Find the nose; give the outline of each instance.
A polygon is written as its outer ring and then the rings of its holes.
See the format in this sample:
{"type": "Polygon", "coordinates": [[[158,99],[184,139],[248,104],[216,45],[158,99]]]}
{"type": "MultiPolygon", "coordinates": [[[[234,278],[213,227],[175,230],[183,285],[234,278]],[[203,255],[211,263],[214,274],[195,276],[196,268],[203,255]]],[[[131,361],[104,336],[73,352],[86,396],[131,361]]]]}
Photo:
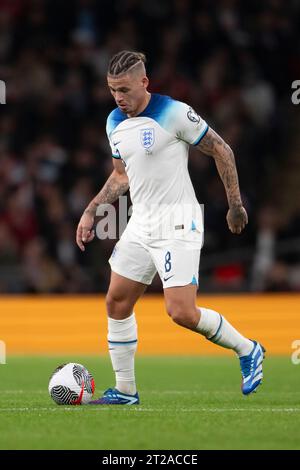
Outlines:
{"type": "Polygon", "coordinates": [[[122,104],[123,102],[123,97],[121,93],[117,92],[116,93],[115,97],[117,104],[122,104]]]}

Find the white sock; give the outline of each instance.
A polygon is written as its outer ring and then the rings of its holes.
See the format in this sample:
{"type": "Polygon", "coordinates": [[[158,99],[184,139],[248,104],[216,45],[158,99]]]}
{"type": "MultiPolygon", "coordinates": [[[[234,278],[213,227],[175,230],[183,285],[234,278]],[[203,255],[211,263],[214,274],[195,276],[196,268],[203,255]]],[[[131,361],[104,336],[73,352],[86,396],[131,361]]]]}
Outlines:
{"type": "Polygon", "coordinates": [[[241,357],[250,354],[253,348],[253,342],[243,336],[221,315],[217,312],[213,310],[201,307],[199,308],[201,316],[200,320],[195,330],[198,331],[202,334],[209,340],[225,348],[232,349],[241,357]]]}
{"type": "Polygon", "coordinates": [[[134,358],[137,347],[137,326],[134,312],[133,314],[124,320],[115,320],[109,317],[108,318],[108,341],[111,360],[116,377],[116,387],[120,392],[132,395],[136,393],[136,389],[134,365],[134,358]]]}

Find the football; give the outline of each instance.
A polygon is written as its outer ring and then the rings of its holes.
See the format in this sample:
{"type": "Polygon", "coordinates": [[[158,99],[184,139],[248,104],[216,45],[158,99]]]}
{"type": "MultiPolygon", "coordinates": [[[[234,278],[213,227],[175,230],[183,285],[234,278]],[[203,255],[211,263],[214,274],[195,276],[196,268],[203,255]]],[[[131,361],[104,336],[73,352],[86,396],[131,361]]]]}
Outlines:
{"type": "Polygon", "coordinates": [[[77,405],[89,403],[93,395],[95,387],[94,379],[87,369],[83,365],[76,363],[67,363],[57,367],[50,378],[48,390],[51,397],[58,405],[77,405]]]}

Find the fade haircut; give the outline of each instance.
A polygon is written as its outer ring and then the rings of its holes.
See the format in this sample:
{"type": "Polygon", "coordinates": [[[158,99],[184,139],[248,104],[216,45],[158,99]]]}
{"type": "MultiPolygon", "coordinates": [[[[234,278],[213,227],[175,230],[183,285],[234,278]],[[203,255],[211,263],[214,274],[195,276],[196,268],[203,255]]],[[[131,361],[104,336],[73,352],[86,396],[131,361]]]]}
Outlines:
{"type": "Polygon", "coordinates": [[[109,63],[108,70],[108,75],[115,77],[125,74],[129,72],[140,65],[144,66],[146,62],[146,58],[144,54],[140,52],[136,52],[124,50],[114,55],[111,59],[109,63]]]}

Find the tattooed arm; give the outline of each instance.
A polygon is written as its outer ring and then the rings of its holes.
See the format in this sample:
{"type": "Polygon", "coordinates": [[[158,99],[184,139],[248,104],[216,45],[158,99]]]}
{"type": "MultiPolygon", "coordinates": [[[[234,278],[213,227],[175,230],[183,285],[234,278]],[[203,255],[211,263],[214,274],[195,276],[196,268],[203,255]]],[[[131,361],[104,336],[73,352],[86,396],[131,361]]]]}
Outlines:
{"type": "Polygon", "coordinates": [[[232,233],[241,233],[248,221],[247,213],[242,204],[237,173],[233,151],[215,131],[210,128],[197,146],[203,153],[211,156],[214,158],[218,172],[224,185],[229,206],[229,210],[226,217],[229,228],[232,233]]]}
{"type": "Polygon", "coordinates": [[[78,225],[76,235],[76,243],[82,251],[86,251],[83,243],[91,242],[94,239],[95,233],[92,229],[98,206],[102,204],[111,204],[117,200],[119,196],[123,194],[128,190],[129,186],[128,178],[125,171],[122,161],[113,158],[114,169],[102,189],[89,204],[82,216],[78,225]]]}

